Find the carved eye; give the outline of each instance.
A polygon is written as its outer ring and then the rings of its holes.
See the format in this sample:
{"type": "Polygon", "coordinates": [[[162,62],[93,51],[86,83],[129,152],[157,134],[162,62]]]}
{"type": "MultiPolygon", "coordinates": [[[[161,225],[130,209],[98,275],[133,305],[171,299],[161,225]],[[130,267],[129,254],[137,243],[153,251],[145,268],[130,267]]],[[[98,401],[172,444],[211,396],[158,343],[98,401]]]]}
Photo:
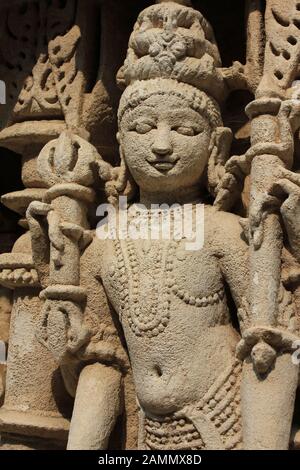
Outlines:
{"type": "Polygon", "coordinates": [[[141,122],[143,123],[136,123],[133,129],[131,129],[140,134],[145,134],[151,131],[155,126],[154,124],[145,122],[141,122]]]}
{"type": "Polygon", "coordinates": [[[192,127],[184,126],[179,126],[172,129],[173,130],[182,135],[189,136],[194,136],[198,134],[199,132],[200,131],[192,127]]]}

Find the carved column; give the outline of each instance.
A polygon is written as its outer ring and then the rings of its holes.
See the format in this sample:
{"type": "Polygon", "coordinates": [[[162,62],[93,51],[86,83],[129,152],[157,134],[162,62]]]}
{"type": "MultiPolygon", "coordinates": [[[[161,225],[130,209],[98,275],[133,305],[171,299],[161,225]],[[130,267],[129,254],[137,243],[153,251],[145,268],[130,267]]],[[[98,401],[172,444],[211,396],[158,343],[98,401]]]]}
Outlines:
{"type": "MultiPolygon", "coordinates": [[[[118,25],[122,15],[122,5],[114,6],[107,2],[75,0],[37,1],[1,2],[0,47],[0,79],[6,83],[7,93],[7,104],[0,107],[0,145],[22,155],[22,179],[25,189],[3,196],[2,202],[21,216],[20,224],[27,231],[28,225],[24,217],[29,204],[33,201],[41,201],[50,185],[46,184],[40,176],[37,167],[37,157],[46,143],[58,137],[67,128],[75,130],[85,138],[91,140],[107,159],[112,159],[114,154],[115,109],[118,93],[113,79],[122,59],[116,51],[122,50],[124,32],[118,25]],[[117,31],[110,27],[116,25],[117,31]]],[[[9,346],[5,400],[0,412],[0,431],[4,448],[64,448],[66,444],[72,405],[63,383],[58,365],[50,352],[37,340],[36,331],[42,303],[39,297],[41,284],[33,262],[30,238],[27,232],[16,243],[12,253],[0,256],[0,285],[14,291],[9,346]]]]}

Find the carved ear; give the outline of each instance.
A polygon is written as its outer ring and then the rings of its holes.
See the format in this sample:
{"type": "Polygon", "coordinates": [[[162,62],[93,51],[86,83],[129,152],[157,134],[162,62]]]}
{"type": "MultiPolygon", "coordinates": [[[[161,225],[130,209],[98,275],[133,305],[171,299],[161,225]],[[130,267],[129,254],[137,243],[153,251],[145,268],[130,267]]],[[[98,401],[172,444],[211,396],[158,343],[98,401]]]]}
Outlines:
{"type": "MultiPolygon", "coordinates": [[[[122,148],[120,145],[119,149],[120,153],[120,166],[113,169],[113,178],[105,184],[105,188],[108,199],[109,202],[114,205],[117,205],[118,201],[118,197],[122,195],[127,197],[129,201],[134,199],[134,197],[137,191],[137,187],[127,167],[122,148]]],[[[119,138],[119,134],[118,132],[117,138],[119,138]]]]}
{"type": "Polygon", "coordinates": [[[120,145],[120,155],[121,163],[117,187],[118,192],[127,197],[129,199],[127,200],[132,200],[134,197],[137,191],[137,186],[127,166],[124,154],[122,149],[120,145]]]}
{"type": "Polygon", "coordinates": [[[210,147],[210,156],[208,164],[208,182],[209,190],[213,196],[216,196],[217,187],[223,176],[224,176],[225,170],[224,166],[229,157],[230,149],[232,141],[232,133],[231,129],[223,127],[217,127],[212,135],[210,147]]]}

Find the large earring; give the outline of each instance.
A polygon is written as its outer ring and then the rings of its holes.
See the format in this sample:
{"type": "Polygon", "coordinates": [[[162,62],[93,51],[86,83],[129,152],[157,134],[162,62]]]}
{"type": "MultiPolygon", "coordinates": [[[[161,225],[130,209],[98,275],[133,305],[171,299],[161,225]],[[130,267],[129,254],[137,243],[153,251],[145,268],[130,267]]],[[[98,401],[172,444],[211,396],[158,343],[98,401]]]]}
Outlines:
{"type": "Polygon", "coordinates": [[[219,184],[223,178],[225,173],[225,164],[229,157],[232,140],[232,133],[231,129],[224,127],[217,127],[212,135],[209,151],[210,151],[210,157],[208,163],[208,169],[207,173],[208,177],[208,187],[211,194],[215,197],[217,194],[217,189],[219,184]]]}
{"type": "Polygon", "coordinates": [[[108,201],[115,206],[116,206],[118,202],[118,198],[121,196],[126,196],[129,203],[134,199],[137,192],[137,186],[132,177],[125,160],[123,151],[121,145],[119,146],[120,162],[120,166],[113,169],[113,179],[107,183],[106,183],[105,187],[106,193],[108,197],[108,201]]]}

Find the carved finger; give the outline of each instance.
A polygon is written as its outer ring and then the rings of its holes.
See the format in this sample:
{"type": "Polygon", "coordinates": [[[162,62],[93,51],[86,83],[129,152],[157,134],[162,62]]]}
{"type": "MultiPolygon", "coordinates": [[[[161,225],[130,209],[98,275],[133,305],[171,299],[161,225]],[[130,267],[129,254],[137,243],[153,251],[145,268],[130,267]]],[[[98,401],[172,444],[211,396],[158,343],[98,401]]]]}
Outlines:
{"type": "Polygon", "coordinates": [[[98,169],[99,176],[101,180],[106,182],[109,181],[113,178],[113,166],[107,162],[104,161],[100,156],[100,154],[96,160],[96,164],[98,169]]]}
{"type": "Polygon", "coordinates": [[[59,228],[63,234],[67,236],[70,239],[77,242],[79,241],[83,234],[84,230],[82,227],[76,224],[69,223],[65,222],[63,222],[59,224],[59,228]]]}
{"type": "MultiPolygon", "coordinates": [[[[277,156],[279,158],[288,165],[290,165],[292,160],[294,148],[293,143],[291,140],[290,135],[286,136],[281,136],[283,140],[279,143],[270,142],[259,143],[254,145],[247,151],[245,155],[248,162],[251,163],[256,156],[267,155],[277,156]]],[[[282,134],[284,134],[284,132],[281,128],[282,134]]]]}
{"type": "Polygon", "coordinates": [[[234,176],[238,184],[242,185],[244,181],[246,176],[249,174],[250,170],[250,166],[246,161],[245,156],[239,157],[235,156],[230,159],[225,166],[225,174],[230,174],[234,176]]]}
{"type": "Polygon", "coordinates": [[[295,184],[296,185],[298,185],[300,189],[300,174],[293,171],[287,170],[286,168],[282,168],[281,174],[282,172],[282,179],[288,180],[295,184]]]}
{"type": "Polygon", "coordinates": [[[249,235],[251,240],[253,240],[254,246],[257,250],[259,248],[263,240],[264,228],[264,221],[267,215],[275,211],[280,205],[280,200],[267,192],[258,199],[252,204],[251,209],[249,216],[249,235]]]}
{"type": "Polygon", "coordinates": [[[295,249],[298,244],[299,228],[299,214],[300,216],[299,207],[299,195],[292,194],[285,200],[280,209],[284,224],[286,228],[288,235],[289,240],[293,249],[295,249]],[[295,245],[294,244],[295,241],[297,241],[295,245]]]}
{"type": "Polygon", "coordinates": [[[48,214],[49,232],[49,237],[53,246],[61,253],[64,249],[64,240],[62,236],[62,233],[59,226],[60,224],[60,219],[58,215],[53,211],[52,211],[48,214]]]}
{"type": "Polygon", "coordinates": [[[277,196],[268,191],[253,203],[250,215],[250,225],[253,227],[258,227],[260,224],[262,219],[265,214],[270,213],[280,206],[280,201],[277,196]]]}
{"type": "Polygon", "coordinates": [[[38,201],[32,201],[28,207],[26,215],[30,217],[31,216],[35,218],[37,216],[46,216],[52,209],[51,205],[38,201]]]}
{"type": "Polygon", "coordinates": [[[300,127],[300,104],[298,100],[288,100],[282,103],[280,113],[283,112],[284,115],[285,113],[294,132],[300,127]]]}
{"type": "Polygon", "coordinates": [[[251,160],[247,158],[246,153],[245,155],[239,156],[234,156],[229,159],[225,166],[226,173],[227,172],[229,172],[234,174],[242,179],[250,173],[251,165],[251,160]]]}
{"type": "MultiPolygon", "coordinates": [[[[274,183],[273,184],[269,192],[270,196],[273,196],[281,199],[287,195],[294,195],[300,197],[300,188],[296,183],[291,181],[288,179],[284,178],[274,183]]],[[[299,181],[300,183],[300,179],[299,177],[299,181]]],[[[291,173],[293,172],[288,172],[291,173]]]]}

